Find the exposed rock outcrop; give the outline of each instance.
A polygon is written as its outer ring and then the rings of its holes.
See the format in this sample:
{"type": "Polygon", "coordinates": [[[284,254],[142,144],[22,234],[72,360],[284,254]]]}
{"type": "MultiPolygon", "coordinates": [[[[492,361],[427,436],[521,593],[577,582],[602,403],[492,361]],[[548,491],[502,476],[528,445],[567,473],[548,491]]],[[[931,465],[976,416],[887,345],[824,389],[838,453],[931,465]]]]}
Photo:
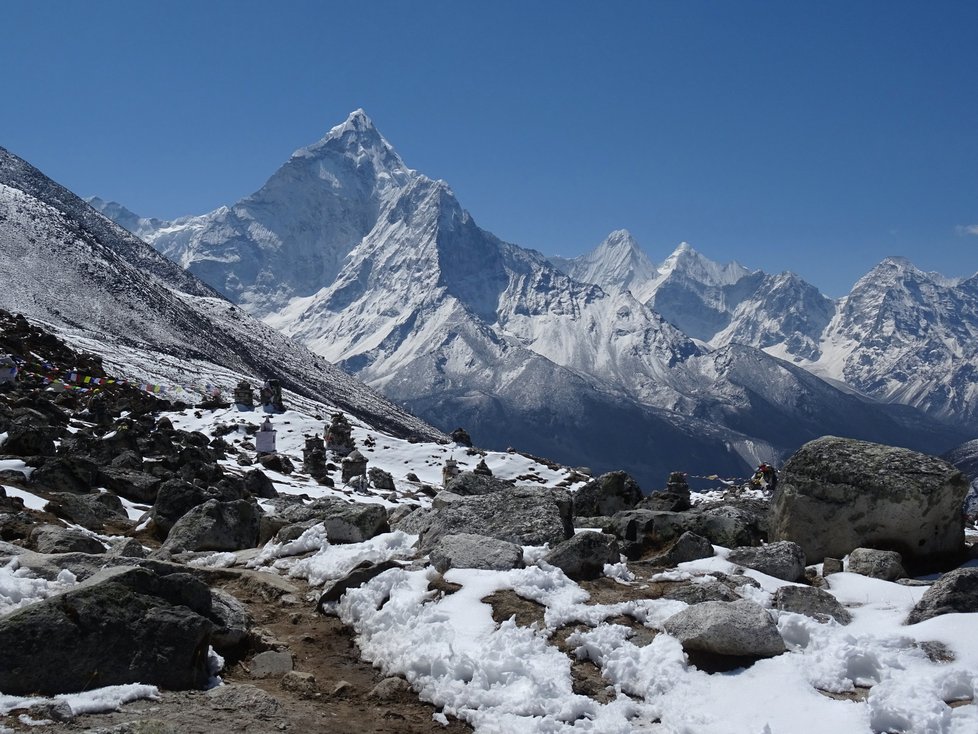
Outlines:
{"type": "Polygon", "coordinates": [[[978,568],[970,567],[954,570],[946,573],[928,589],[912,610],[907,620],[907,624],[915,624],[940,615],[952,613],[971,613],[978,612],[978,568]]]}
{"type": "Polygon", "coordinates": [[[681,642],[685,650],[729,656],[755,658],[772,657],[785,652],[785,644],[771,616],[764,608],[753,602],[744,599],[732,602],[706,602],[694,605],[666,619],[663,624],[666,631],[681,642]]]}
{"type": "Polygon", "coordinates": [[[475,534],[463,533],[443,536],[430,551],[431,564],[442,574],[451,568],[466,568],[496,570],[507,570],[523,566],[523,551],[520,546],[507,541],[475,534]]]}
{"type": "Polygon", "coordinates": [[[805,445],[784,464],[779,490],[773,500],[771,530],[772,540],[792,540],[803,547],[808,563],[820,562],[825,556],[842,557],[858,547],[872,547],[896,550],[906,559],[927,560],[961,552],[964,541],[961,507],[969,485],[959,471],[943,460],[904,449],[837,437],[823,437],[805,445]]]}
{"type": "Polygon", "coordinates": [[[213,624],[206,618],[210,611],[210,595],[205,585],[186,574],[159,576],[145,569],[128,569],[99,583],[73,590],[26,607],[0,620],[0,690],[9,695],[52,694],[80,691],[107,685],[142,682],[172,689],[203,688],[209,677],[207,654],[213,624]]]}

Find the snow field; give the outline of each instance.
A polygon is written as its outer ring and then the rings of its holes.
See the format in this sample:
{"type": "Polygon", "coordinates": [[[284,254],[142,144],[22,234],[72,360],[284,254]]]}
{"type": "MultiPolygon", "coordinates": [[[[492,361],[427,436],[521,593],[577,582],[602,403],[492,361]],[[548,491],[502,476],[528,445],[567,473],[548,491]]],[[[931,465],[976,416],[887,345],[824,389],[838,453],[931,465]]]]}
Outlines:
{"type": "MultiPolygon", "coordinates": [[[[343,597],[336,610],[356,630],[363,655],[388,674],[402,674],[423,698],[472,723],[478,732],[684,732],[690,734],[795,734],[905,732],[913,734],[972,734],[978,730],[978,711],[973,701],[978,680],[972,615],[949,615],[907,628],[902,621],[924,590],[843,573],[830,577],[842,602],[852,606],[854,624],[822,623],[801,615],[771,610],[790,651],[728,674],[707,674],[689,663],[678,641],[661,631],[662,621],[685,606],[682,602],[650,599],[602,605],[587,605],[588,593],[553,567],[533,566],[506,572],[453,569],[444,578],[463,589],[443,597],[427,589],[435,571],[392,569],[343,597]],[[577,659],[593,661],[618,697],[605,705],[573,692],[570,658],[551,644],[548,637],[559,627],[580,622],[589,626],[567,638],[577,659]],[[545,605],[544,628],[521,628],[512,619],[496,626],[484,597],[505,588],[545,605]],[[645,647],[631,643],[632,629],[606,621],[625,613],[660,633],[645,647]],[[930,640],[944,641],[957,658],[949,663],[932,663],[918,643],[930,640]],[[818,690],[850,696],[832,699],[818,690]],[[946,701],[965,702],[953,708],[946,701]]],[[[673,578],[737,570],[720,557],[683,565],[673,578]]],[[[771,594],[785,582],[749,570],[762,585],[754,600],[770,603],[771,594]]]]}

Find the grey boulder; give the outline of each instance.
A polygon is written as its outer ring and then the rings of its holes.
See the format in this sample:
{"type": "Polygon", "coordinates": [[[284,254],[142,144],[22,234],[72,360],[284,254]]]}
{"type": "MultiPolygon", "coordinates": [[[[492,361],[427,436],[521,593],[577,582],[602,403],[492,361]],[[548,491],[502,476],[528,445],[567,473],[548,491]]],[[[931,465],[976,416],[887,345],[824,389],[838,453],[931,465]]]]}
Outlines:
{"type": "Polygon", "coordinates": [[[758,604],[744,599],[732,602],[707,602],[691,606],[665,620],[663,624],[666,632],[678,639],[685,650],[729,656],[756,658],[772,657],[785,652],[785,644],[770,614],[758,604]]]}
{"type": "Polygon", "coordinates": [[[452,568],[465,568],[503,571],[523,566],[523,551],[521,547],[510,542],[480,535],[463,533],[443,536],[432,549],[429,555],[431,563],[441,574],[452,568]]]}
{"type": "Polygon", "coordinates": [[[171,689],[203,688],[209,677],[207,654],[213,625],[208,619],[210,596],[205,585],[186,574],[156,575],[146,569],[128,569],[109,578],[30,605],[0,620],[0,690],[10,695],[53,695],[117,684],[144,683],[171,689]]]}
{"type": "Polygon", "coordinates": [[[793,540],[803,547],[808,563],[820,562],[826,556],[841,557],[860,547],[884,547],[899,550],[905,560],[927,560],[961,552],[964,545],[962,503],[968,490],[968,482],[955,467],[940,459],[905,449],[829,436],[807,443],[786,462],[772,506],[771,535],[772,540],[793,540]]]}
{"type": "Polygon", "coordinates": [[[620,562],[620,552],[617,540],[614,535],[591,531],[583,531],[577,533],[569,539],[558,545],[543,558],[545,562],[559,568],[570,578],[574,580],[595,579],[602,575],[605,565],[620,562]]]}
{"type": "Polygon", "coordinates": [[[171,529],[161,550],[170,554],[188,551],[233,551],[257,546],[259,527],[262,510],[255,504],[246,500],[237,500],[226,502],[213,499],[190,510],[171,529]]]}
{"type": "Polygon", "coordinates": [[[902,558],[900,554],[894,551],[890,551],[867,548],[856,548],[850,553],[846,568],[848,572],[875,578],[891,581],[907,577],[907,573],[902,564],[902,558]]]}
{"type": "Polygon", "coordinates": [[[104,553],[106,549],[101,542],[77,529],[51,525],[41,525],[34,528],[31,533],[30,538],[36,552],[43,554],[55,554],[76,553],[99,554],[104,553]]]}
{"type": "Polygon", "coordinates": [[[688,531],[680,536],[665,552],[646,559],[642,563],[655,566],[673,567],[681,563],[712,557],[714,553],[713,544],[707,539],[695,533],[688,531]]]}
{"type": "Polygon", "coordinates": [[[387,509],[378,504],[348,502],[343,500],[326,498],[318,500],[307,506],[299,504],[284,508],[280,513],[280,517],[290,524],[313,520],[324,524],[327,536],[331,543],[347,543],[362,542],[378,535],[389,531],[387,509]]]}
{"type": "Polygon", "coordinates": [[[84,494],[66,493],[52,493],[51,499],[45,506],[44,510],[92,531],[102,531],[106,523],[110,523],[127,525],[131,524],[120,499],[114,494],[107,492],[84,494]]]}
{"type": "Polygon", "coordinates": [[[614,471],[602,475],[588,482],[574,494],[574,515],[579,516],[611,516],[618,512],[633,509],[643,498],[643,494],[637,482],[624,471],[614,471]]]}
{"type": "Polygon", "coordinates": [[[773,598],[773,607],[778,610],[800,614],[811,617],[821,622],[826,622],[830,617],[843,625],[851,623],[851,613],[843,607],[833,595],[821,589],[805,586],[784,586],[776,591],[773,598]]]}
{"type": "Polygon", "coordinates": [[[978,568],[969,567],[954,570],[946,573],[926,591],[909,615],[907,624],[915,624],[942,615],[952,613],[978,613],[978,568]]]}
{"type": "Polygon", "coordinates": [[[432,522],[421,537],[422,549],[426,551],[433,547],[443,536],[461,533],[470,533],[489,536],[521,545],[556,545],[572,535],[571,502],[568,493],[539,487],[510,487],[491,494],[462,498],[433,513],[432,522]]]}
{"type": "Polygon", "coordinates": [[[800,546],[790,541],[779,541],[767,545],[755,547],[741,547],[732,549],[729,554],[727,560],[731,562],[760,572],[779,579],[792,582],[796,581],[804,575],[805,567],[805,554],[800,546]]]}

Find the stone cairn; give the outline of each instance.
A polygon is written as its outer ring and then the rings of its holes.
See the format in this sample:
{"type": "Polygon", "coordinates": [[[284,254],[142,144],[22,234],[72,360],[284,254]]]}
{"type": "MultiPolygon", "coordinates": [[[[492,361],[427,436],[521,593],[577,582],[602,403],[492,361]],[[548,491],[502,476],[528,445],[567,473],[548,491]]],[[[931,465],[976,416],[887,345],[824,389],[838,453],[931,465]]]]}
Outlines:
{"type": "Polygon", "coordinates": [[[342,479],[344,483],[350,482],[353,478],[367,475],[367,460],[359,451],[354,449],[349,455],[345,457],[341,463],[342,479]]]}
{"type": "Polygon", "coordinates": [[[472,447],[473,443],[471,438],[467,431],[463,428],[460,427],[451,432],[450,436],[454,442],[460,445],[468,447],[472,447]]]}
{"type": "Polygon", "coordinates": [[[269,379],[263,385],[259,392],[259,396],[262,407],[265,412],[274,413],[281,413],[285,411],[282,395],[280,382],[276,379],[269,379]]]}
{"type": "Polygon", "coordinates": [[[484,459],[480,459],[479,463],[476,466],[473,470],[473,473],[479,475],[483,476],[492,477],[493,473],[486,463],[484,459]]]}
{"type": "Polygon", "coordinates": [[[322,441],[318,435],[306,438],[303,450],[303,470],[318,482],[322,483],[328,476],[328,470],[326,464],[326,456],[322,441]]]}
{"type": "Polygon", "coordinates": [[[240,381],[233,391],[233,400],[238,409],[242,411],[252,410],[254,407],[254,393],[251,384],[247,381],[240,381]]]}
{"type": "Polygon", "coordinates": [[[326,427],[325,443],[326,449],[331,451],[340,456],[346,456],[355,450],[355,442],[352,436],[352,428],[346,417],[341,411],[332,415],[330,423],[326,427]]]}

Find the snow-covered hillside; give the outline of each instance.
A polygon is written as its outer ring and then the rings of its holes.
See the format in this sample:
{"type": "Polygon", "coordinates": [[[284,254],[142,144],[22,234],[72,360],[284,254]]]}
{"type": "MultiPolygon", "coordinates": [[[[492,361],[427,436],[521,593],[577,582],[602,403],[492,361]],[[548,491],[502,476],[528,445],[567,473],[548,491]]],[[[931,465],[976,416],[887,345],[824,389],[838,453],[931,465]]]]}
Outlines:
{"type": "Polygon", "coordinates": [[[193,381],[187,376],[188,365],[228,393],[239,380],[279,379],[286,389],[309,400],[333,403],[399,435],[440,436],[437,431],[260,321],[253,319],[122,228],[103,218],[77,197],[7,151],[0,148],[0,267],[6,276],[0,292],[0,307],[44,323],[72,343],[103,357],[116,374],[130,380],[183,388],[193,381]]]}
{"type": "MultiPolygon", "coordinates": [[[[574,580],[546,560],[546,546],[524,546],[522,567],[505,570],[450,568],[442,576],[414,546],[417,536],[396,529],[357,543],[332,541],[322,523],[310,524],[288,542],[273,539],[259,549],[182,554],[189,572],[270,574],[304,592],[276,609],[292,618],[296,636],[314,637],[316,630],[302,627],[323,591],[361,565],[400,561],[368,581],[352,583],[339,600],[323,607],[351,628],[359,654],[389,675],[408,682],[413,694],[434,705],[433,721],[445,726],[459,718],[479,734],[636,733],[756,734],[762,732],[869,734],[970,734],[978,724],[976,697],[978,660],[973,614],[946,614],[908,626],[905,619],[928,588],[841,572],[826,576],[819,594],[837,604],[844,621],[825,613],[788,611],[775,602],[779,590],[815,591],[733,562],[729,549],[715,546],[711,556],[665,568],[639,563],[609,563],[594,581],[574,580]],[[687,652],[666,621],[697,604],[670,593],[678,587],[722,590],[767,617],[786,649],[775,657],[736,659],[735,667],[687,652]],[[498,619],[499,598],[513,605],[498,619]]],[[[482,458],[498,479],[552,487],[571,478],[568,472],[510,452],[471,455],[461,446],[399,440],[356,421],[352,434],[372,466],[392,474],[397,490],[319,484],[300,472],[285,474],[265,468],[279,498],[256,500],[274,518],[278,508],[329,498],[382,505],[395,512],[402,504],[432,506],[421,486],[439,484],[445,459],[454,458],[466,469],[482,458]]],[[[132,684],[46,698],[0,693],[0,717],[59,702],[78,714],[113,710],[130,701],[151,698],[153,717],[167,721],[161,698],[204,710],[209,697],[132,684]]],[[[0,618],[77,587],[79,579],[67,567],[86,554],[64,554],[64,569],[52,581],[18,566],[18,546],[1,544],[0,618]]],[[[262,413],[227,408],[168,411],[161,414],[177,430],[222,437],[230,449],[221,466],[230,474],[241,470],[235,457],[247,452],[262,413]]],[[[298,408],[273,416],[279,454],[299,467],[306,437],[321,432],[321,419],[298,408]]],[[[48,500],[7,480],[1,486],[6,496],[36,512],[48,500]]],[[[363,711],[363,721],[382,731],[398,731],[399,722],[371,707],[363,711]]],[[[71,731],[79,724],[60,725],[21,714],[17,723],[44,731],[71,731]]],[[[244,712],[250,723],[265,725],[286,717],[281,710],[244,712]]],[[[131,522],[146,522],[150,506],[127,501],[124,506],[131,522]]],[[[7,459],[0,468],[14,475],[33,471],[23,461],[7,459]]],[[[88,532],[89,537],[112,546],[127,538],[88,532]]],[[[145,706],[135,705],[127,715],[145,718],[145,706]]],[[[274,700],[286,701],[288,686],[282,685],[274,700]]]]}

